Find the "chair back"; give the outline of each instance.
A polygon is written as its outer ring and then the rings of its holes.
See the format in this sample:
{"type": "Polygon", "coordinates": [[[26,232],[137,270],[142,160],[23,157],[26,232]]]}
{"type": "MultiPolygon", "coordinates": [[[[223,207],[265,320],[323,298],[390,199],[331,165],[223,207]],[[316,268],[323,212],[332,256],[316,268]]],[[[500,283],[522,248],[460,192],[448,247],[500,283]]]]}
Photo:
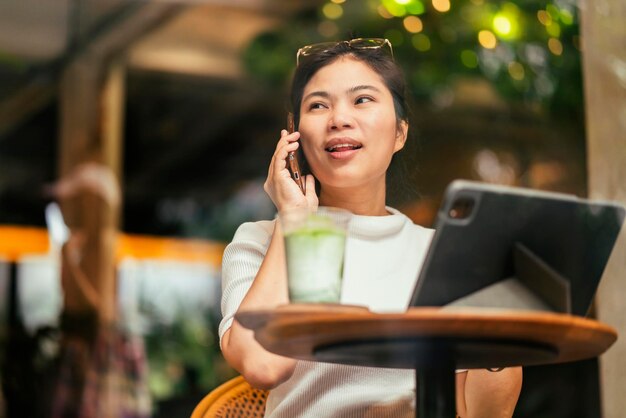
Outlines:
{"type": "Polygon", "coordinates": [[[269,392],[267,391],[253,388],[242,376],[238,376],[224,383],[205,396],[197,405],[192,413],[191,418],[224,418],[233,417],[242,418],[261,418],[264,416],[266,399],[269,392]]]}

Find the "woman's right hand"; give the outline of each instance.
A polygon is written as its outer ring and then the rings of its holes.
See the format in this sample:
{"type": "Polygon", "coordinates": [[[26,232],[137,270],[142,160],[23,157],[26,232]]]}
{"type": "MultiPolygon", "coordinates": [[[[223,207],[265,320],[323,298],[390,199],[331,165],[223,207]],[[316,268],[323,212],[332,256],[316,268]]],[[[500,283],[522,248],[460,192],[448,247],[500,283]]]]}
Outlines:
{"type": "Polygon", "coordinates": [[[264,185],[264,189],[271,199],[279,211],[295,208],[302,208],[307,207],[313,209],[318,207],[318,198],[315,191],[315,178],[310,174],[305,176],[306,189],[306,194],[303,194],[296,182],[292,178],[287,166],[287,158],[289,152],[295,152],[299,146],[298,140],[300,136],[299,131],[289,134],[286,130],[282,130],[280,139],[277,144],[275,151],[269,166],[268,175],[264,185]]]}

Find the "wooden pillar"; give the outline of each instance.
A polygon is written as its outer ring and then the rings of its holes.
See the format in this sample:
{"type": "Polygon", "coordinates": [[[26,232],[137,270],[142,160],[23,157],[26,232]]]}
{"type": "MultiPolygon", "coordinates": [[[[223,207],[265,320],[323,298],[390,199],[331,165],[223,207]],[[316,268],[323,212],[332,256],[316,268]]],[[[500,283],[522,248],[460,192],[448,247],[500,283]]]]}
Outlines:
{"type": "MultiPolygon", "coordinates": [[[[131,44],[179,11],[181,7],[174,5],[149,3],[111,24],[108,31],[77,46],[71,61],[63,70],[59,89],[60,111],[59,177],[74,176],[74,170],[84,162],[95,162],[109,169],[98,172],[98,179],[109,179],[97,183],[111,191],[111,173],[117,178],[117,184],[121,184],[122,162],[122,142],[125,88],[124,53],[131,44]]],[[[64,290],[67,297],[75,289],[76,298],[66,297],[64,308],[66,312],[96,313],[102,322],[115,321],[116,304],[115,241],[119,226],[120,202],[112,203],[91,191],[81,189],[79,194],[63,203],[63,211],[70,228],[81,233],[85,238],[78,266],[91,285],[86,287],[78,284],[70,288],[66,279],[64,290]],[[90,299],[79,295],[93,294],[97,295],[90,299]],[[85,288],[94,289],[88,293],[85,288]]],[[[82,282],[76,278],[72,283],[82,282]]]]}
{"type": "Polygon", "coordinates": [[[108,68],[102,91],[101,128],[103,141],[102,144],[102,151],[103,159],[121,181],[122,176],[123,144],[123,135],[125,106],[125,90],[126,68],[121,60],[110,64],[108,68]]]}
{"type": "MultiPolygon", "coordinates": [[[[590,198],[619,201],[626,206],[626,24],[626,3],[622,0],[581,0],[583,63],[586,115],[589,192],[590,198]]],[[[626,399],[624,392],[626,379],[626,231],[623,229],[601,282],[597,297],[597,315],[600,320],[617,328],[619,335],[618,341],[600,360],[600,385],[603,414],[605,418],[621,418],[626,410],[626,399]]]]}
{"type": "MultiPolygon", "coordinates": [[[[124,71],[122,65],[110,63],[94,54],[85,54],[74,61],[63,73],[60,90],[61,128],[60,157],[60,177],[75,176],[74,169],[85,162],[97,162],[110,170],[120,184],[124,90],[124,71]]],[[[114,322],[116,313],[115,245],[119,221],[120,205],[105,201],[102,197],[86,191],[79,191],[77,196],[63,202],[64,213],[67,221],[74,233],[79,230],[84,238],[80,268],[97,294],[95,307],[78,296],[66,287],[65,313],[81,314],[93,313],[104,323],[114,322]]]]}
{"type": "MultiPolygon", "coordinates": [[[[59,175],[64,176],[77,166],[88,161],[96,161],[110,168],[120,181],[122,174],[122,163],[125,87],[125,66],[120,62],[109,63],[90,55],[80,58],[67,67],[62,76],[60,87],[60,118],[59,175]]],[[[82,223],[81,218],[74,207],[69,206],[65,209],[68,223],[78,225],[82,223]]],[[[117,226],[119,219],[115,218],[109,222],[117,226]]]]}
{"type": "MultiPolygon", "coordinates": [[[[96,38],[85,42],[63,71],[59,90],[60,104],[60,122],[59,174],[64,175],[81,162],[96,159],[111,168],[118,178],[121,176],[122,146],[122,135],[124,108],[124,53],[133,43],[185,8],[174,4],[161,4],[147,3],[131,14],[122,18],[96,38]]],[[[75,220],[80,223],[74,210],[70,208],[67,215],[70,222],[75,220]]]]}

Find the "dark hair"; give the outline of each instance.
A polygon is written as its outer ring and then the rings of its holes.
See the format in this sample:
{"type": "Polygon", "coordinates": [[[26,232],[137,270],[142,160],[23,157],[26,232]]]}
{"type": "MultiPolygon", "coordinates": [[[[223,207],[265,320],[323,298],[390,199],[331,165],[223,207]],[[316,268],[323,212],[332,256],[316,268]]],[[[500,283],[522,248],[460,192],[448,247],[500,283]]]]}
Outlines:
{"type": "Polygon", "coordinates": [[[367,65],[380,76],[392,95],[397,121],[408,121],[408,107],[406,99],[406,85],[404,77],[400,68],[387,53],[380,49],[362,49],[350,47],[347,42],[338,42],[337,45],[325,51],[307,57],[295,70],[291,88],[291,105],[296,126],[298,126],[300,117],[300,106],[302,101],[304,89],[312,77],[322,68],[332,63],[342,56],[350,56],[367,65]]]}

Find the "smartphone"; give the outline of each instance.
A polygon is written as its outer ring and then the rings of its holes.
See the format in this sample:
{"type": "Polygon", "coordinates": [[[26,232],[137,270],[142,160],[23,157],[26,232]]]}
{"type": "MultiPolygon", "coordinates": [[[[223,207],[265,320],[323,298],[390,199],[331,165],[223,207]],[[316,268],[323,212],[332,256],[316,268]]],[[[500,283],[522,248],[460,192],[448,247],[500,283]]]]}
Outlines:
{"type": "MultiPolygon", "coordinates": [[[[292,179],[297,183],[303,194],[307,193],[304,179],[302,176],[298,162],[298,160],[295,152],[289,152],[287,159],[287,165],[290,172],[292,179]]],[[[293,133],[295,129],[294,118],[293,113],[288,113],[287,122],[288,132],[293,133]]]]}

